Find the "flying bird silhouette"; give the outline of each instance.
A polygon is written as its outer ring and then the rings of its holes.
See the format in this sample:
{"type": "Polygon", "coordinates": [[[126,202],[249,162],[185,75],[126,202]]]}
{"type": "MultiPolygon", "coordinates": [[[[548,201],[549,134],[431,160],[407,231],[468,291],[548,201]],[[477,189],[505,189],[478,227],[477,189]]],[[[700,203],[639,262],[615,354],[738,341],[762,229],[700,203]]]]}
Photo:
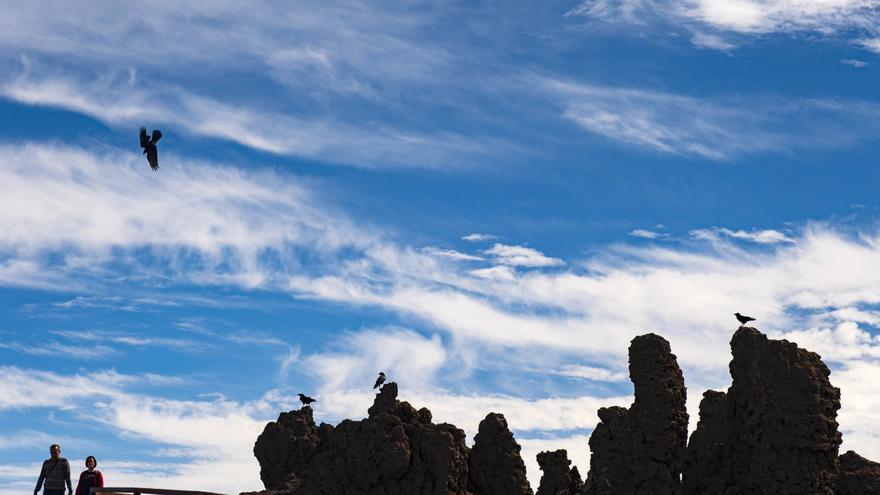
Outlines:
{"type": "Polygon", "coordinates": [[[748,316],[741,315],[738,311],[735,315],[735,316],[740,323],[741,327],[750,321],[756,321],[756,319],[748,316]]]}
{"type": "Polygon", "coordinates": [[[143,152],[147,157],[150,166],[153,171],[158,171],[159,167],[156,143],[162,136],[161,130],[155,129],[152,131],[152,135],[150,138],[147,134],[146,128],[142,127],[140,129],[140,146],[144,148],[143,152]]]}
{"type": "Polygon", "coordinates": [[[375,383],[373,389],[377,388],[385,382],[386,378],[384,372],[380,372],[378,378],[377,378],[375,383]]]}
{"type": "Polygon", "coordinates": [[[304,406],[310,406],[311,403],[316,402],[318,402],[316,400],[301,393],[298,394],[300,400],[304,406]]]}

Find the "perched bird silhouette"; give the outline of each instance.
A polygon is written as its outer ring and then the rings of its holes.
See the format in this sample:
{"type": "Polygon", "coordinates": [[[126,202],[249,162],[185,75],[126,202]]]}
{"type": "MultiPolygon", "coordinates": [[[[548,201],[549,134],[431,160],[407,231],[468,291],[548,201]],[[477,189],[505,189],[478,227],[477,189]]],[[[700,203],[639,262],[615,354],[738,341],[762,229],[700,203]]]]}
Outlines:
{"type": "Polygon", "coordinates": [[[146,155],[151,168],[154,171],[158,171],[159,167],[156,143],[162,136],[161,130],[155,129],[152,132],[152,138],[147,135],[146,128],[142,127],[140,129],[140,146],[145,149],[142,153],[146,155]]]}
{"type": "Polygon", "coordinates": [[[377,388],[385,382],[386,378],[384,372],[380,372],[378,378],[377,378],[375,383],[373,389],[377,388]]]}
{"type": "Polygon", "coordinates": [[[756,321],[756,319],[748,316],[741,315],[738,311],[735,315],[735,316],[740,323],[741,327],[750,321],[756,321]]]}
{"type": "Polygon", "coordinates": [[[312,403],[317,401],[316,400],[301,393],[298,394],[300,400],[304,406],[308,406],[312,403]]]}

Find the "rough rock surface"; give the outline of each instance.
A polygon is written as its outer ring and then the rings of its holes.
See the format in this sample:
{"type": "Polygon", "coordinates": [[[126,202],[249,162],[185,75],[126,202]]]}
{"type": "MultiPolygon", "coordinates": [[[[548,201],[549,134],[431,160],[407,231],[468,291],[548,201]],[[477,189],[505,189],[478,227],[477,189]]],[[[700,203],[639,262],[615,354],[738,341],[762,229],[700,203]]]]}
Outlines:
{"type": "Polygon", "coordinates": [[[310,459],[316,454],[323,439],[332,430],[332,426],[322,423],[319,429],[315,425],[311,407],[304,407],[300,410],[281,413],[277,421],[268,423],[256,441],[254,448],[254,453],[261,467],[260,477],[266,489],[276,488],[284,481],[290,482],[289,475],[299,473],[304,470],[310,459]]]}
{"type": "Polygon", "coordinates": [[[880,495],[880,463],[874,462],[866,459],[851,450],[839,457],[839,465],[840,469],[835,491],[836,495],[880,495]]]}
{"type": "Polygon", "coordinates": [[[734,335],[731,342],[733,358],[730,364],[732,384],[727,393],[707,392],[700,406],[701,418],[690,441],[683,480],[684,494],[833,494],[838,470],[838,448],[842,438],[837,430],[836,413],[840,406],[840,391],[829,383],[829,370],[818,355],[785,340],[771,340],[754,328],[742,327],[734,335]]]}
{"type": "Polygon", "coordinates": [[[481,495],[532,495],[532,491],[526,476],[525,465],[520,454],[521,448],[514,438],[503,415],[495,413],[489,413],[479,426],[469,458],[469,474],[473,493],[481,495]]]}
{"type": "Polygon", "coordinates": [[[397,401],[397,383],[390,382],[384,385],[369,410],[369,418],[359,421],[345,420],[333,429],[316,429],[307,408],[289,413],[287,418],[293,418],[297,429],[278,430],[267,425],[268,434],[281,433],[280,437],[258,441],[262,451],[270,452],[270,445],[276,448],[277,457],[258,456],[263,471],[269,473],[267,488],[276,488],[275,494],[318,495],[348,494],[387,495],[432,494],[437,495],[470,495],[468,480],[468,452],[463,431],[450,424],[432,424],[430,411],[426,409],[416,410],[406,402],[397,401]],[[288,467],[295,476],[286,487],[271,484],[276,478],[277,465],[288,467]]]}
{"type": "Polygon", "coordinates": [[[629,349],[630,375],[635,391],[635,398],[631,408],[615,407],[601,408],[598,413],[600,420],[590,437],[589,443],[592,454],[586,485],[587,493],[592,495],[631,494],[680,494],[680,476],[686,451],[688,415],[686,409],[686,390],[682,373],[667,341],[654,333],[633,338],[629,349]]]}
{"type": "Polygon", "coordinates": [[[571,468],[566,449],[561,449],[550,452],[546,451],[537,454],[537,461],[542,472],[539,488],[535,495],[579,495],[583,493],[584,486],[580,475],[576,467],[571,468]]]}

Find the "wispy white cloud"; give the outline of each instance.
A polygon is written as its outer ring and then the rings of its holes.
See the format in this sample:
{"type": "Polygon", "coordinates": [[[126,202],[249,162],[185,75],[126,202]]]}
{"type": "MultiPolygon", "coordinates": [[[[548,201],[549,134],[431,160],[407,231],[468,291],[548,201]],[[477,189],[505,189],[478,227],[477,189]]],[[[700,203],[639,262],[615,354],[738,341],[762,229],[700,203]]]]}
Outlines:
{"type": "Polygon", "coordinates": [[[34,343],[26,343],[14,341],[8,342],[0,342],[0,349],[4,349],[16,352],[35,356],[56,357],[62,357],[88,360],[102,358],[112,355],[116,352],[112,347],[105,345],[88,345],[64,344],[60,342],[53,341],[34,343]]]}
{"type": "Polygon", "coordinates": [[[840,59],[841,64],[848,65],[857,68],[861,68],[865,67],[869,65],[867,62],[857,59],[840,59]]]}
{"type": "Polygon", "coordinates": [[[724,52],[729,52],[737,47],[737,45],[726,40],[719,35],[701,32],[695,32],[690,40],[696,47],[716,50],[724,52]]]}
{"type": "Polygon", "coordinates": [[[474,276],[485,279],[503,281],[511,281],[515,279],[516,274],[515,269],[509,266],[493,266],[493,267],[471,270],[469,273],[474,276]]]}
{"type": "Polygon", "coordinates": [[[648,12],[656,11],[664,6],[662,0],[585,0],[565,13],[565,17],[571,17],[582,16],[596,18],[611,22],[624,22],[641,24],[645,22],[644,15],[648,12]]]}
{"type": "MultiPolygon", "coordinates": [[[[188,352],[201,352],[209,349],[208,344],[186,339],[161,337],[116,331],[98,330],[54,330],[49,333],[63,337],[73,342],[85,342],[98,343],[83,348],[105,349],[104,344],[116,344],[121,346],[138,347],[160,347],[188,352]]],[[[69,347],[73,349],[80,349],[75,345],[58,345],[62,347],[69,347]]],[[[76,355],[74,350],[70,355],[76,355]]]]}
{"type": "Polygon", "coordinates": [[[615,372],[608,369],[581,365],[568,365],[552,373],[574,378],[578,378],[586,380],[595,381],[622,382],[629,379],[628,373],[624,372],[615,372]]]}
{"type": "MultiPolygon", "coordinates": [[[[291,177],[283,180],[268,172],[250,172],[185,160],[157,175],[146,176],[137,154],[110,153],[101,157],[76,148],[26,145],[0,147],[0,205],[6,213],[0,220],[0,227],[5,233],[0,243],[0,276],[5,283],[52,284],[51,279],[75,271],[81,276],[100,273],[104,260],[138,264],[137,257],[112,255],[112,249],[147,248],[166,263],[163,277],[189,273],[193,280],[211,278],[249,285],[263,284],[280,267],[262,267],[260,257],[273,250],[281,252],[307,245],[319,252],[346,246],[367,246],[372,239],[318,198],[310,186],[291,177]],[[47,267],[45,255],[55,251],[64,262],[47,267]]],[[[129,276],[149,276],[146,266],[130,266],[135,272],[129,276]]],[[[295,255],[282,257],[297,266],[295,255]]],[[[168,161],[178,160],[172,155],[165,155],[168,161]]]]}
{"type": "Polygon", "coordinates": [[[437,71],[452,64],[452,55],[442,45],[420,35],[431,26],[431,12],[394,5],[366,5],[352,1],[305,2],[294,12],[268,1],[255,2],[245,7],[234,2],[220,1],[210,6],[187,5],[161,0],[149,5],[126,6],[110,4],[97,12],[89,2],[53,2],[24,5],[3,17],[0,37],[4,50],[14,54],[34,52],[63,59],[156,70],[198,66],[209,72],[247,67],[271,73],[273,77],[291,84],[297,78],[319,83],[334,92],[375,94],[383,91],[382,82],[390,80],[429,81],[437,71]],[[68,10],[65,16],[44,15],[62,8],[68,10]]]}
{"type": "Polygon", "coordinates": [[[77,79],[71,76],[35,76],[27,69],[0,86],[0,95],[23,103],[58,107],[86,114],[109,124],[127,126],[134,130],[143,122],[153,122],[160,127],[166,126],[193,134],[232,141],[252,148],[278,154],[292,155],[339,163],[373,167],[400,166],[439,167],[460,162],[465,155],[480,154],[487,151],[481,144],[450,132],[438,132],[431,135],[414,131],[399,130],[388,124],[357,127],[332,117],[303,118],[263,108],[237,105],[196,95],[175,87],[146,86],[135,81],[112,76],[90,81],[77,79]],[[410,161],[413,156],[419,156],[418,162],[410,161]]]}
{"type": "Polygon", "coordinates": [[[870,51],[876,53],[880,53],[880,37],[875,38],[859,40],[858,44],[870,51]]]}
{"type": "Polygon", "coordinates": [[[793,243],[797,241],[782,232],[772,229],[746,231],[742,230],[733,230],[726,228],[720,228],[716,227],[711,229],[696,229],[689,232],[691,236],[698,239],[714,241],[723,236],[736,239],[744,240],[760,244],[793,243]]]}
{"type": "Polygon", "coordinates": [[[293,346],[288,348],[286,355],[281,356],[279,360],[280,361],[278,374],[280,380],[286,377],[291,367],[295,365],[300,360],[301,348],[298,346],[293,346]]]}
{"type": "Polygon", "coordinates": [[[501,265],[516,267],[543,267],[564,265],[563,261],[557,258],[548,257],[539,251],[529,247],[496,243],[490,248],[483,252],[493,257],[493,261],[501,265]]]}
{"type": "Polygon", "coordinates": [[[760,1],[748,0],[725,1],[721,0],[697,0],[684,4],[683,14],[695,20],[721,29],[749,34],[759,33],[810,31],[822,33],[851,29],[872,29],[876,27],[878,19],[876,9],[880,4],[875,0],[842,0],[831,2],[820,0],[805,0],[794,2],[783,0],[760,1]]]}
{"type": "MultiPolygon", "coordinates": [[[[29,447],[35,445],[44,445],[48,446],[59,442],[58,438],[43,432],[28,429],[23,431],[9,434],[0,435],[0,449],[5,449],[25,447],[29,447]]],[[[63,444],[65,442],[59,441],[63,444]]]]}
{"type": "MultiPolygon", "coordinates": [[[[656,22],[671,24],[691,30],[697,35],[710,36],[720,41],[720,34],[733,34],[745,39],[776,33],[793,35],[800,34],[842,38],[861,42],[866,48],[871,49],[872,41],[880,30],[880,16],[877,12],[880,3],[876,0],[840,0],[836,1],[814,0],[791,1],[787,0],[586,0],[568,12],[568,16],[588,17],[614,23],[625,23],[645,25],[656,22]]],[[[695,39],[695,44],[701,46],[701,42],[695,39]]]]}
{"type": "Polygon", "coordinates": [[[498,238],[498,236],[489,234],[481,233],[472,233],[462,237],[462,240],[473,242],[482,242],[487,241],[494,240],[498,238]]]}
{"type": "Polygon", "coordinates": [[[628,235],[635,237],[649,239],[657,239],[661,238],[668,237],[668,234],[646,229],[633,229],[628,235]]]}
{"type": "Polygon", "coordinates": [[[41,407],[66,407],[76,400],[105,396],[112,396],[117,393],[118,388],[127,378],[114,372],[99,372],[86,375],[65,376],[38,370],[27,370],[16,367],[4,366],[0,368],[0,389],[3,393],[0,399],[0,410],[13,409],[23,409],[41,407]],[[33,390],[40,390],[41,394],[34,394],[33,390]]]}
{"type": "MultiPolygon", "coordinates": [[[[347,334],[339,344],[340,348],[337,352],[315,354],[303,359],[307,364],[306,369],[317,375],[322,386],[321,397],[326,398],[329,394],[346,389],[367,389],[380,371],[384,371],[390,379],[398,381],[403,387],[421,390],[430,389],[438,369],[446,364],[446,351],[438,336],[426,337],[410,330],[393,328],[386,328],[347,334]]],[[[363,414],[364,409],[354,414],[363,414]]]]}
{"type": "Polygon", "coordinates": [[[535,84],[544,87],[548,97],[557,99],[565,117],[587,131],[616,141],[667,153],[698,156],[714,160],[724,160],[740,155],[761,152],[781,152],[799,148],[834,148],[862,140],[880,139],[880,127],[877,123],[880,106],[867,102],[806,99],[766,98],[744,99],[727,97],[701,98],[644,89],[597,86],[543,77],[535,84]]]}
{"type": "Polygon", "coordinates": [[[485,259],[479,256],[460,252],[453,249],[443,249],[430,247],[421,250],[428,255],[442,257],[460,261],[480,261],[485,259]]]}

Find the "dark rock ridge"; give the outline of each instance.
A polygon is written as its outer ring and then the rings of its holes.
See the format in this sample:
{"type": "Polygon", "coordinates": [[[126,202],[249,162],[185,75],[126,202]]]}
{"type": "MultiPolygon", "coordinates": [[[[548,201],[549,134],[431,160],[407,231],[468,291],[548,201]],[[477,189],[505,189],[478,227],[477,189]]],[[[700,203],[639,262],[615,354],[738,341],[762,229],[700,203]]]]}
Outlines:
{"type": "Polygon", "coordinates": [[[880,463],[870,461],[850,450],[839,457],[839,475],[836,486],[836,495],[880,495],[880,463]]]}
{"type": "MultiPolygon", "coordinates": [[[[731,385],[726,392],[708,390],[702,396],[698,426],[687,442],[686,391],[680,368],[667,340],[652,333],[634,338],[630,346],[630,375],[636,394],[631,408],[613,407],[599,409],[599,421],[589,440],[592,456],[586,484],[563,450],[537,454],[542,477],[535,495],[601,495],[622,494],[719,495],[764,494],[880,495],[880,464],[868,460],[851,451],[837,457],[841,438],[835,416],[840,406],[840,391],[829,383],[830,372],[819,356],[785,340],[771,340],[754,328],[742,327],[732,336],[731,385]]],[[[450,424],[433,424],[431,412],[397,400],[397,385],[392,382],[383,386],[364,420],[316,426],[310,407],[281,414],[276,422],[269,422],[253,448],[261,467],[261,478],[267,490],[252,495],[446,495],[532,495],[518,445],[501,414],[491,413],[481,422],[472,449],[466,448],[463,431],[450,424]]]]}
{"type": "Polygon", "coordinates": [[[267,489],[263,495],[305,495],[360,494],[393,495],[427,494],[440,495],[473,495],[468,467],[474,466],[475,481],[486,487],[479,494],[532,494],[524,475],[524,465],[519,455],[519,449],[502,416],[490,414],[482,424],[474,458],[470,458],[463,431],[450,424],[433,424],[431,412],[424,408],[417,410],[408,403],[397,400],[397,383],[390,382],[383,386],[368,412],[368,418],[360,421],[345,420],[334,428],[326,424],[316,428],[309,408],[282,414],[276,422],[269,423],[257,440],[254,451],[261,465],[261,476],[267,489]]]}
{"type": "Polygon", "coordinates": [[[587,493],[595,495],[630,494],[677,494],[681,492],[680,477],[686,451],[688,416],[686,409],[686,390],[682,373],[667,341],[654,333],[633,338],[629,350],[630,377],[634,385],[635,398],[631,408],[616,407],[602,408],[598,411],[600,420],[589,439],[592,456],[586,484],[587,493]]]}
{"type": "Polygon", "coordinates": [[[535,495],[580,495],[583,491],[584,486],[580,475],[576,467],[570,467],[571,462],[565,449],[561,449],[550,452],[542,452],[537,455],[537,461],[542,472],[541,482],[535,495]]]}
{"type": "Polygon", "coordinates": [[[278,486],[284,481],[295,484],[294,480],[289,479],[289,474],[303,472],[307,463],[317,452],[322,441],[333,427],[323,422],[319,428],[315,426],[311,407],[305,407],[300,410],[281,413],[277,421],[268,423],[255,443],[254,453],[261,467],[260,477],[265,487],[270,488],[278,486]]]}
{"type": "Polygon", "coordinates": [[[819,356],[785,340],[771,340],[754,328],[741,327],[731,339],[733,359],[729,365],[733,383],[726,393],[710,391],[706,393],[700,406],[700,421],[690,440],[683,478],[684,494],[833,494],[838,471],[838,448],[841,442],[836,416],[840,403],[840,391],[831,385],[829,378],[830,372],[819,356]]]}
{"type": "Polygon", "coordinates": [[[521,447],[515,440],[503,415],[495,413],[489,413],[479,426],[469,458],[469,474],[472,490],[475,494],[486,495],[533,495],[526,475],[525,465],[520,454],[521,447]]]}

